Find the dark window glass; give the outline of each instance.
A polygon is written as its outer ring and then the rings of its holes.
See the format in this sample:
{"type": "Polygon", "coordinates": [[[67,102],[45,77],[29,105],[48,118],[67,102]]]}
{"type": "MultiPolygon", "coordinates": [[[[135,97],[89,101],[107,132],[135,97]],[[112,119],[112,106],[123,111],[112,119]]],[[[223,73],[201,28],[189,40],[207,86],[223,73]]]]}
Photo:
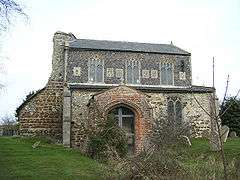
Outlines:
{"type": "Polygon", "coordinates": [[[140,82],[140,63],[138,61],[132,60],[131,61],[127,61],[127,72],[126,70],[127,76],[127,83],[132,84],[139,84],[140,82]]]}
{"type": "Polygon", "coordinates": [[[185,70],[185,64],[184,60],[181,60],[181,72],[184,72],[185,70]]]}
{"type": "Polygon", "coordinates": [[[127,82],[130,83],[132,82],[132,63],[130,62],[128,62],[127,69],[127,82]]]}
{"type": "Polygon", "coordinates": [[[129,109],[125,107],[122,107],[122,114],[125,115],[134,115],[134,113],[129,109]]]}
{"type": "Polygon", "coordinates": [[[182,106],[180,102],[181,101],[177,101],[175,107],[176,111],[175,109],[176,113],[175,117],[176,115],[176,121],[180,123],[181,123],[182,119],[182,106]]]}
{"type": "Polygon", "coordinates": [[[134,112],[129,109],[130,108],[123,107],[119,107],[117,108],[116,108],[110,111],[109,114],[114,114],[115,118],[119,125],[119,126],[125,130],[127,131],[125,132],[133,133],[134,131],[134,112]]]}
{"type": "Polygon", "coordinates": [[[170,121],[174,121],[174,102],[172,101],[170,101],[169,100],[167,109],[168,113],[168,118],[170,121]]]}
{"type": "Polygon", "coordinates": [[[175,101],[170,100],[169,102],[168,100],[168,105],[167,109],[168,113],[168,118],[171,122],[176,123],[181,123],[182,121],[182,105],[180,101],[179,100],[175,101]]]}
{"type": "Polygon", "coordinates": [[[103,66],[101,62],[98,62],[96,69],[96,82],[102,82],[103,80],[103,66]]]}
{"type": "Polygon", "coordinates": [[[133,117],[122,117],[122,127],[126,132],[133,133],[134,132],[133,125],[133,117]]]}
{"type": "Polygon", "coordinates": [[[166,85],[167,83],[166,70],[166,64],[161,64],[161,84],[166,85]]]}
{"type": "Polygon", "coordinates": [[[173,85],[173,71],[172,64],[170,63],[162,63],[161,66],[160,71],[161,69],[161,84],[164,85],[173,85]]]}
{"type": "Polygon", "coordinates": [[[89,72],[88,75],[88,81],[90,82],[94,82],[99,83],[103,82],[103,67],[104,69],[103,64],[103,60],[99,60],[91,59],[88,64],[89,64],[88,71],[89,72]]]}

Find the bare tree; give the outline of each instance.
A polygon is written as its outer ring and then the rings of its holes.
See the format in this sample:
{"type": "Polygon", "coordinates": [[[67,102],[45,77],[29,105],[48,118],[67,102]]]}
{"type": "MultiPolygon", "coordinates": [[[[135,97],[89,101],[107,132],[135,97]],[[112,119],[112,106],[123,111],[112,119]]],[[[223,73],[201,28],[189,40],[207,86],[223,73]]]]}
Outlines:
{"type": "Polygon", "coordinates": [[[27,16],[23,9],[22,5],[13,0],[0,0],[0,30],[7,30],[9,24],[11,24],[13,18],[17,16],[15,15],[19,16],[19,15],[24,17],[27,18],[27,16]]]}
{"type": "Polygon", "coordinates": [[[0,122],[1,122],[2,125],[14,125],[16,122],[15,118],[9,115],[6,115],[2,117],[0,122]]]}
{"type": "MultiPolygon", "coordinates": [[[[14,0],[0,0],[0,37],[1,35],[2,37],[2,32],[5,32],[8,28],[11,23],[15,20],[15,18],[20,16],[25,18],[27,21],[28,17],[27,14],[24,12],[23,7],[22,5],[14,0]]],[[[5,67],[4,63],[1,63],[1,61],[4,62],[4,57],[0,55],[0,90],[3,89],[4,85],[3,81],[2,83],[2,78],[5,71],[5,67]]],[[[1,40],[1,37],[0,38],[1,40]]]]}
{"type": "MultiPolygon", "coordinates": [[[[192,91],[192,95],[195,100],[201,109],[210,117],[211,121],[211,131],[210,143],[214,151],[219,151],[221,156],[223,167],[224,175],[224,179],[226,180],[228,179],[228,175],[227,166],[228,168],[227,161],[225,155],[223,143],[222,138],[223,134],[221,132],[221,118],[233,104],[233,103],[228,106],[223,112],[219,112],[219,106],[217,102],[216,96],[216,92],[215,89],[212,95],[210,95],[210,106],[211,112],[207,112],[209,111],[205,109],[198,100],[193,92],[192,91]]],[[[228,90],[229,80],[229,76],[228,74],[226,86],[222,104],[226,99],[227,94],[228,90]]],[[[234,102],[238,96],[240,92],[240,88],[235,96],[234,95],[233,102],[234,102]]],[[[214,78],[214,68],[213,70],[213,80],[214,78]]],[[[213,88],[215,88],[214,86],[214,82],[213,84],[213,88]]]]}

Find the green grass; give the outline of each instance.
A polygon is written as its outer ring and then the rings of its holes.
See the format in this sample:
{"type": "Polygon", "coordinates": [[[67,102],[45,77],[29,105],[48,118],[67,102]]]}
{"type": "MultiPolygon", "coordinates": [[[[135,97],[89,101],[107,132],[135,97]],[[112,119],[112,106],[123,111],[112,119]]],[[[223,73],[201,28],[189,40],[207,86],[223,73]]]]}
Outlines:
{"type": "Polygon", "coordinates": [[[43,140],[41,140],[40,146],[34,149],[33,150],[32,145],[40,139],[36,139],[13,137],[0,137],[0,179],[46,179],[44,180],[51,179],[51,180],[58,179],[103,179],[103,176],[106,170],[102,165],[97,162],[82,155],[78,151],[66,148],[60,145],[50,144],[43,140]]]}
{"type": "MultiPolygon", "coordinates": [[[[223,175],[223,166],[222,162],[221,153],[219,152],[214,152],[210,150],[210,146],[208,141],[205,139],[193,139],[192,142],[192,147],[188,148],[185,149],[185,157],[183,161],[185,168],[192,172],[196,178],[197,177],[202,177],[199,179],[209,179],[209,177],[217,176],[215,177],[218,179],[222,179],[223,175]]],[[[224,150],[227,162],[227,172],[230,179],[236,179],[236,167],[234,167],[234,163],[236,159],[240,159],[240,138],[228,138],[227,142],[225,143],[224,144],[224,150]]]]}
{"type": "MultiPolygon", "coordinates": [[[[42,179],[46,180],[51,179],[51,180],[58,179],[56,180],[67,179],[71,180],[78,179],[103,179],[107,175],[111,175],[107,167],[89,158],[82,155],[79,151],[66,148],[60,145],[49,144],[46,140],[40,139],[41,142],[39,147],[33,150],[32,146],[38,139],[14,137],[0,137],[0,180],[9,179],[42,179]]],[[[221,169],[220,154],[211,151],[207,140],[201,139],[192,139],[192,147],[184,148],[183,158],[183,162],[187,169],[195,171],[198,175],[200,170],[206,173],[211,174],[221,169]],[[216,163],[211,165],[212,161],[216,163]],[[213,171],[214,167],[216,171],[213,171]]],[[[240,138],[230,139],[224,144],[225,153],[229,162],[235,158],[240,158],[240,138]]]]}
{"type": "MultiPolygon", "coordinates": [[[[192,139],[192,147],[188,149],[189,153],[194,156],[198,156],[203,154],[208,155],[217,155],[220,153],[215,153],[210,150],[210,146],[208,140],[200,138],[198,139],[192,139]]],[[[226,143],[224,143],[224,148],[225,154],[228,159],[237,158],[235,157],[240,157],[240,138],[228,138],[226,143]]]]}

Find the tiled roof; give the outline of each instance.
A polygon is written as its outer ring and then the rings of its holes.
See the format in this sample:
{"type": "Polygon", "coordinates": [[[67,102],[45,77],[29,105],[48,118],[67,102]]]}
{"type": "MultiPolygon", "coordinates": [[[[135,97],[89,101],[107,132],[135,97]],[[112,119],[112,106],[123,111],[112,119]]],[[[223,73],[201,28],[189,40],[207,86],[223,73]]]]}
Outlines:
{"type": "Polygon", "coordinates": [[[172,44],[158,44],[142,43],[132,42],[114,41],[98,40],[80,39],[76,39],[76,40],[69,42],[69,47],[72,48],[88,49],[101,50],[123,51],[142,52],[156,53],[169,54],[189,55],[190,55],[190,53],[181,49],[177,47],[172,44]]]}

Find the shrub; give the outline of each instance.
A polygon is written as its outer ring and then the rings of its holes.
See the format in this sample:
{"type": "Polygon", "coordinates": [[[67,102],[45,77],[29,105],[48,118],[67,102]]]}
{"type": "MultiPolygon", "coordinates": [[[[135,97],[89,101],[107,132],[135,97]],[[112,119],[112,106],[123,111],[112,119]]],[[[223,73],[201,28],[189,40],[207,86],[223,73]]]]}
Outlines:
{"type": "Polygon", "coordinates": [[[113,115],[109,115],[106,120],[107,121],[101,125],[103,126],[100,126],[100,131],[95,134],[89,137],[89,155],[93,158],[105,162],[110,159],[114,158],[118,158],[124,157],[127,153],[128,150],[125,132],[119,127],[113,115]]]}
{"type": "Polygon", "coordinates": [[[224,111],[225,113],[221,116],[222,124],[223,125],[227,125],[230,129],[230,131],[235,131],[239,137],[240,135],[240,99],[236,99],[232,97],[230,97],[225,100],[221,107],[221,115],[224,111]]]}
{"type": "Polygon", "coordinates": [[[182,122],[178,122],[172,121],[166,118],[167,119],[163,119],[159,118],[155,120],[155,123],[153,129],[153,133],[150,140],[152,145],[156,147],[153,148],[162,149],[176,148],[178,149],[184,145],[183,140],[183,136],[191,137],[190,136],[190,125],[182,122]]]}

